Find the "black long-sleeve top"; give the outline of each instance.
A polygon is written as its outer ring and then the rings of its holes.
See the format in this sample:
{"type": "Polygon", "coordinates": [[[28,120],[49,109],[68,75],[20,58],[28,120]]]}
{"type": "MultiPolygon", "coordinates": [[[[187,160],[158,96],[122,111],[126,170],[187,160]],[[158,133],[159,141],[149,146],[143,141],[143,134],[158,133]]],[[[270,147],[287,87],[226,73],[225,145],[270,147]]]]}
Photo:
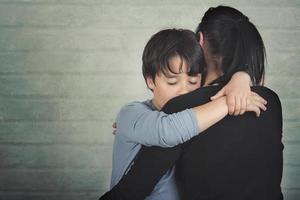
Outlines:
{"type": "MultiPolygon", "coordinates": [[[[262,112],[258,119],[254,113],[248,112],[241,116],[227,116],[216,124],[184,144],[172,148],[150,147],[143,146],[137,156],[131,169],[113,189],[100,198],[102,200],[108,199],[119,200],[138,200],[143,199],[150,194],[156,184],[163,175],[171,166],[176,165],[176,178],[181,194],[183,200],[205,200],[209,199],[224,200],[276,200],[283,199],[280,185],[282,176],[282,165],[283,161],[282,154],[283,146],[281,141],[282,137],[282,114],[280,101],[277,95],[271,90],[265,87],[258,86],[251,89],[267,100],[267,111],[262,112]]],[[[185,95],[174,98],[167,103],[162,110],[167,113],[172,113],[180,111],[187,108],[191,108],[208,102],[210,97],[216,93],[220,88],[220,86],[210,86],[201,88],[185,95]]]]}

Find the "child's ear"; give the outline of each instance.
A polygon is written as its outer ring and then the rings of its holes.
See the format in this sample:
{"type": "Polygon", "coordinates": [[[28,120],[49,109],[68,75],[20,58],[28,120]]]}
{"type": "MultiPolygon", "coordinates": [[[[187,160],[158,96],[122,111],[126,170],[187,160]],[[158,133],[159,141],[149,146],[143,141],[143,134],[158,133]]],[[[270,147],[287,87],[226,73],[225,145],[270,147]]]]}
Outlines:
{"type": "Polygon", "coordinates": [[[151,77],[147,77],[146,79],[147,85],[150,90],[153,90],[155,85],[154,84],[153,79],[151,77]]]}
{"type": "Polygon", "coordinates": [[[199,39],[199,43],[202,48],[203,48],[204,38],[202,31],[201,33],[200,31],[198,35],[199,39]]]}

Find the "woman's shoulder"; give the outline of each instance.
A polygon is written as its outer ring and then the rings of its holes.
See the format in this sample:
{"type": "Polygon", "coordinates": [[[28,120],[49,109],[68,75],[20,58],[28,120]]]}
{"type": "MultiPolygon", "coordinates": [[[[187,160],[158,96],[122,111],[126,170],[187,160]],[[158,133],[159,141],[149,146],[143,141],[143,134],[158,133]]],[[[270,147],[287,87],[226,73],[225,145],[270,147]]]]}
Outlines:
{"type": "Polygon", "coordinates": [[[267,107],[271,105],[281,107],[281,102],[279,97],[277,93],[271,89],[265,86],[254,86],[250,88],[252,89],[251,90],[255,92],[261,96],[265,99],[266,99],[268,103],[267,102],[267,107]]]}
{"type": "Polygon", "coordinates": [[[259,94],[260,95],[264,95],[265,97],[274,98],[279,100],[279,97],[277,93],[273,90],[272,89],[265,86],[255,86],[251,87],[251,90],[259,94]]]}

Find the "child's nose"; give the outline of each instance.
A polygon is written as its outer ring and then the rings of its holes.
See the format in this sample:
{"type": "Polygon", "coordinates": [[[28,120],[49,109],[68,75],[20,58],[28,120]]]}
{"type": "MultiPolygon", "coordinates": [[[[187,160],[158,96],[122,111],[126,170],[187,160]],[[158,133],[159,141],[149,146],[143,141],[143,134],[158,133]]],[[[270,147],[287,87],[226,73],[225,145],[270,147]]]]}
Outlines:
{"type": "Polygon", "coordinates": [[[182,95],[188,93],[189,92],[188,87],[184,84],[180,89],[179,94],[177,95],[182,95]]]}

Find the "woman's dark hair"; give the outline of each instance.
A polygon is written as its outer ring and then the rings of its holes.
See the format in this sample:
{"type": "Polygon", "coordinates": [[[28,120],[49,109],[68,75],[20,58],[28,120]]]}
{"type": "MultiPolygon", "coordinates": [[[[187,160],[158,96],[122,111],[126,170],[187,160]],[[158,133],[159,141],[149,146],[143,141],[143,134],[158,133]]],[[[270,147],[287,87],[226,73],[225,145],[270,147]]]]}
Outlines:
{"type": "Polygon", "coordinates": [[[199,40],[199,32],[203,33],[204,40],[208,45],[208,52],[211,56],[220,60],[220,66],[224,74],[223,81],[228,82],[233,74],[238,71],[245,71],[249,74],[254,85],[259,85],[264,82],[265,66],[265,48],[261,37],[254,24],[249,21],[248,17],[243,14],[239,11],[231,7],[223,6],[209,8],[206,12],[197,28],[196,33],[199,40]]]}
{"type": "Polygon", "coordinates": [[[186,62],[188,69],[188,75],[193,76],[198,74],[202,72],[205,66],[205,63],[203,53],[196,36],[192,31],[183,29],[166,29],[161,31],[160,31],[152,36],[146,45],[144,49],[142,60],[143,61],[142,68],[144,78],[150,77],[154,82],[155,77],[158,73],[162,73],[166,75],[167,72],[170,71],[174,73],[170,65],[170,59],[175,56],[179,56],[181,60],[181,67],[184,60],[186,62]]]}

